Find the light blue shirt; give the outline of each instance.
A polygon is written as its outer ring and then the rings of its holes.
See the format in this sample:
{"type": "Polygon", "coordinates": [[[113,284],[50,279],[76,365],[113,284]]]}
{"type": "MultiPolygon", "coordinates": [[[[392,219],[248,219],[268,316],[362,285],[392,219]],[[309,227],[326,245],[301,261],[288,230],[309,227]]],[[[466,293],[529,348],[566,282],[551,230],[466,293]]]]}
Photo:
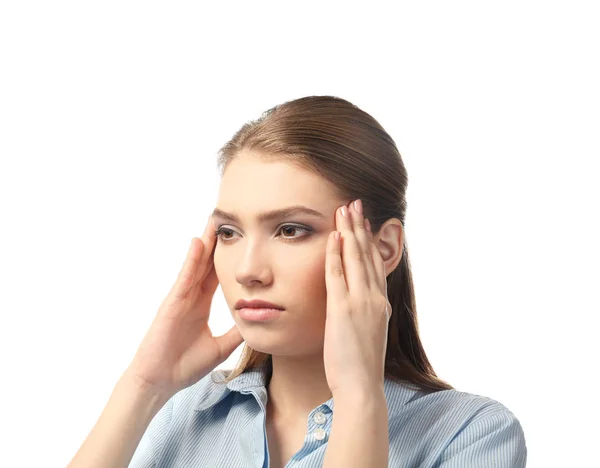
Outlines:
{"type": "MultiPolygon", "coordinates": [[[[265,419],[267,399],[264,372],[260,369],[252,369],[240,375],[227,384],[219,383],[227,374],[229,370],[216,370],[199,381],[174,395],[153,418],[142,438],[128,468],[268,468],[269,464],[265,419]]],[[[526,467],[527,451],[523,429],[514,414],[498,401],[485,397],[455,390],[445,390],[427,394],[408,384],[401,384],[386,378],[384,388],[388,410],[389,444],[389,467],[408,468],[520,468],[526,467]]],[[[312,410],[307,418],[304,445],[286,464],[286,468],[321,468],[327,447],[334,413],[334,402],[332,398],[312,410]]]]}

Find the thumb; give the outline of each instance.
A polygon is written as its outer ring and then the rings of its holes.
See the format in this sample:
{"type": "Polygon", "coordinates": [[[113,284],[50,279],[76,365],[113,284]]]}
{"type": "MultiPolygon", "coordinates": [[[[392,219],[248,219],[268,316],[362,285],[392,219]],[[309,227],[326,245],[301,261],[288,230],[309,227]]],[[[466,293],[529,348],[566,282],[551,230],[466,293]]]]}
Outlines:
{"type": "Polygon", "coordinates": [[[222,360],[225,360],[244,340],[237,326],[238,325],[233,325],[231,329],[223,335],[214,338],[219,346],[222,360]]]}

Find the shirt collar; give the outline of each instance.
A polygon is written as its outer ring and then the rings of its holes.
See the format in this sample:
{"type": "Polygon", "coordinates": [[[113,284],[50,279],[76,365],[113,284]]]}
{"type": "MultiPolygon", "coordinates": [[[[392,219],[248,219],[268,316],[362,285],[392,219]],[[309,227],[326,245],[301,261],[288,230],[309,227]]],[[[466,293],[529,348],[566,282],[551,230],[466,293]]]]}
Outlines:
{"type": "MultiPolygon", "coordinates": [[[[212,390],[201,396],[195,407],[195,411],[203,411],[217,404],[233,391],[246,394],[253,393],[266,406],[267,401],[266,378],[266,365],[248,370],[236,377],[226,384],[219,381],[225,377],[229,371],[221,370],[213,371],[211,375],[211,379],[208,383],[212,390]]],[[[385,377],[384,384],[384,391],[388,408],[389,415],[396,413],[420,390],[416,387],[408,383],[401,383],[395,380],[385,377]]],[[[333,412],[334,406],[334,400],[332,398],[323,403],[333,412]]]]}
{"type": "Polygon", "coordinates": [[[202,391],[195,408],[196,411],[202,411],[211,407],[217,404],[233,391],[243,393],[257,392],[260,394],[264,393],[264,402],[266,405],[266,362],[258,367],[247,370],[227,383],[223,383],[222,381],[230,371],[228,370],[216,370],[211,373],[206,391],[202,391]]]}

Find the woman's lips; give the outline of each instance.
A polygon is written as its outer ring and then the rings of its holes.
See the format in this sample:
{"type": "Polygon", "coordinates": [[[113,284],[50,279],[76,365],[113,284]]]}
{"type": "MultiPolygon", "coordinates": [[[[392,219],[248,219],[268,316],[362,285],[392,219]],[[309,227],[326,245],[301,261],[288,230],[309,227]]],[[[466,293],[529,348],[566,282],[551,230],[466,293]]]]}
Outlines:
{"type": "Polygon", "coordinates": [[[245,307],[258,308],[265,308],[284,309],[281,305],[274,303],[259,298],[255,298],[251,300],[239,299],[235,304],[235,308],[240,309],[245,307]]]}
{"type": "Polygon", "coordinates": [[[281,314],[282,310],[281,309],[259,308],[242,308],[238,309],[238,313],[241,318],[250,321],[265,321],[273,319],[277,317],[281,314]]]}

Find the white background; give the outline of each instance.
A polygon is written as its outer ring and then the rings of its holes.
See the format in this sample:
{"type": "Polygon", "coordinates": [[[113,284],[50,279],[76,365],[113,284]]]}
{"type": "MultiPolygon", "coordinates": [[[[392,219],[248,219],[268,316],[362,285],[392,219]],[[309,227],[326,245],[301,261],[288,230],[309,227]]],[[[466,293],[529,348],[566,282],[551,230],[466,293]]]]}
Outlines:
{"type": "MultiPolygon", "coordinates": [[[[521,421],[528,444],[528,467],[588,466],[596,457],[599,412],[597,403],[599,250],[598,205],[600,19],[592,2],[517,2],[327,2],[275,3],[125,2],[5,1],[0,6],[0,199],[1,207],[0,284],[3,447],[0,464],[13,467],[66,466],[93,427],[178,273],[192,237],[200,235],[218,194],[217,151],[242,124],[278,103],[309,95],[335,95],[351,101],[376,118],[396,142],[409,172],[407,236],[414,273],[421,338],[436,373],[460,390],[493,398],[507,406],[521,421]]],[[[233,323],[220,288],[215,295],[210,324],[215,334],[224,333],[233,323]]],[[[232,368],[239,356],[242,346],[219,368],[232,368]]]]}

